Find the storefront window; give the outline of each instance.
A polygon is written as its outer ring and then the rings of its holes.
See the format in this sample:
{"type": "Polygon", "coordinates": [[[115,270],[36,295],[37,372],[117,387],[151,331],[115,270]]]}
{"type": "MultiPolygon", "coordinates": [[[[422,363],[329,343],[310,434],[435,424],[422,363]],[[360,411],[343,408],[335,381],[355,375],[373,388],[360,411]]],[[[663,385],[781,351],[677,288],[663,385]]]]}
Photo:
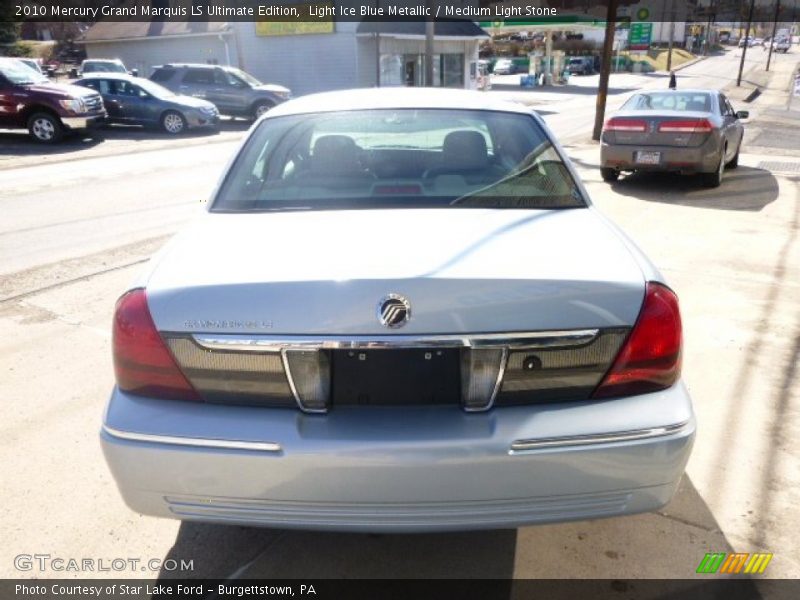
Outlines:
{"type": "MultiPolygon", "coordinates": [[[[380,61],[381,80],[380,85],[385,86],[400,85],[418,87],[424,85],[425,67],[425,59],[424,54],[381,54],[380,61]]],[[[434,87],[464,88],[464,54],[447,53],[449,54],[434,55],[434,87]]]]}

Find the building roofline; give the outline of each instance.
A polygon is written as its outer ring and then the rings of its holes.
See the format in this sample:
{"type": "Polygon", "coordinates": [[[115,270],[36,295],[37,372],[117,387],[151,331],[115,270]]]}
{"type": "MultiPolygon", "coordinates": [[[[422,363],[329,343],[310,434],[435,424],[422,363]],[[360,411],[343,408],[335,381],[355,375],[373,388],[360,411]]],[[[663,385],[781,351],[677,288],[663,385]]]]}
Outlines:
{"type": "Polygon", "coordinates": [[[228,36],[234,32],[230,29],[211,32],[204,32],[194,33],[150,36],[141,36],[121,38],[112,38],[92,40],[80,39],[75,41],[75,43],[82,44],[92,44],[105,43],[149,41],[155,40],[174,39],[215,36],[224,35],[228,36]]]}

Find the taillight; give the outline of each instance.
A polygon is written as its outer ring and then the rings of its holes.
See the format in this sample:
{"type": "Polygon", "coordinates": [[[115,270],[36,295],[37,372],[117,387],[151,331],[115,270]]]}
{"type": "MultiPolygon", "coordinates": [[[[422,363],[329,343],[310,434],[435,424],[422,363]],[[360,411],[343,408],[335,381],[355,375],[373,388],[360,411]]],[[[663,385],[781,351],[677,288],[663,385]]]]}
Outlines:
{"type": "Polygon", "coordinates": [[[689,120],[677,120],[665,121],[659,124],[658,131],[664,133],[710,133],[713,128],[712,124],[706,119],[693,119],[689,120]]]}
{"type": "Polygon", "coordinates": [[[682,331],[678,300],[674,292],[662,284],[650,282],[646,287],[645,298],[636,323],[617,356],[613,365],[593,394],[592,398],[605,398],[641,394],[660,390],[672,386],[679,379],[681,362],[682,331]]]}
{"type": "Polygon", "coordinates": [[[614,117],[605,122],[604,131],[640,132],[644,132],[647,131],[647,123],[645,120],[614,117]]]}
{"type": "Polygon", "coordinates": [[[202,400],[180,370],[157,330],[150,314],[144,289],[135,289],[122,296],[117,303],[114,316],[112,342],[114,363],[117,385],[122,390],[136,394],[159,398],[194,400],[202,400]]]}

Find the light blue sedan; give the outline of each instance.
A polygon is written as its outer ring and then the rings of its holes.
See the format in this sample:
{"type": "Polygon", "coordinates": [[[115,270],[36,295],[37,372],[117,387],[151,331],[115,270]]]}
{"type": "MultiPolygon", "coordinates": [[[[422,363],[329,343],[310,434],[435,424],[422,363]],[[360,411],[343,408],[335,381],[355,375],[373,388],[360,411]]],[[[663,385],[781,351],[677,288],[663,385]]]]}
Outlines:
{"type": "Polygon", "coordinates": [[[593,207],[572,166],[540,118],[525,107],[467,91],[397,88],[339,92],[302,97],[275,107],[253,126],[201,217],[173,239],[118,302],[112,327],[116,380],[100,433],[105,456],[127,504],[138,513],[186,520],[286,528],[394,532],[495,528],[631,514],[657,509],[670,501],[684,470],[696,431],[691,401],[680,379],[682,335],[677,297],[641,251],[593,207]]]}

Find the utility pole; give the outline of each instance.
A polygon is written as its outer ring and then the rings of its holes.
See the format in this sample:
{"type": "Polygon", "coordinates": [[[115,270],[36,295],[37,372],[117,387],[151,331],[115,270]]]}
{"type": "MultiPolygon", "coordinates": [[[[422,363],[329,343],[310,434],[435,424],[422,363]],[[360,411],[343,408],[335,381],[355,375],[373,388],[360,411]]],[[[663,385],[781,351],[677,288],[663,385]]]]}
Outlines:
{"type": "Polygon", "coordinates": [[[617,16],[617,10],[618,0],[608,0],[606,20],[605,38],[604,42],[600,78],[596,102],[596,111],[593,135],[593,140],[600,140],[604,121],[607,96],[611,65],[612,54],[617,16]]]}
{"type": "Polygon", "coordinates": [[[710,50],[711,30],[715,15],[715,11],[714,0],[711,0],[711,3],[709,7],[709,11],[706,29],[704,51],[704,56],[707,56],[710,50]]]}
{"type": "Polygon", "coordinates": [[[776,6],[773,27],[769,50],[768,59],[766,67],[766,71],[769,71],[772,53],[775,42],[775,38],[779,16],[780,8],[780,0],[776,0],[776,6]]]}
{"type": "Polygon", "coordinates": [[[668,54],[667,61],[667,65],[666,70],[671,73],[672,67],[672,61],[674,40],[675,24],[676,13],[675,8],[675,0],[672,0],[671,5],[671,14],[669,32],[668,54]]]}
{"type": "Polygon", "coordinates": [[[748,40],[751,28],[754,9],[754,4],[755,0],[751,0],[750,3],[748,18],[742,53],[737,80],[737,88],[741,85],[742,74],[747,50],[749,45],[748,40]]]}
{"type": "Polygon", "coordinates": [[[435,29],[433,0],[426,0],[426,6],[430,14],[426,21],[425,38],[425,85],[431,88],[434,84],[434,43],[435,29]]]}

